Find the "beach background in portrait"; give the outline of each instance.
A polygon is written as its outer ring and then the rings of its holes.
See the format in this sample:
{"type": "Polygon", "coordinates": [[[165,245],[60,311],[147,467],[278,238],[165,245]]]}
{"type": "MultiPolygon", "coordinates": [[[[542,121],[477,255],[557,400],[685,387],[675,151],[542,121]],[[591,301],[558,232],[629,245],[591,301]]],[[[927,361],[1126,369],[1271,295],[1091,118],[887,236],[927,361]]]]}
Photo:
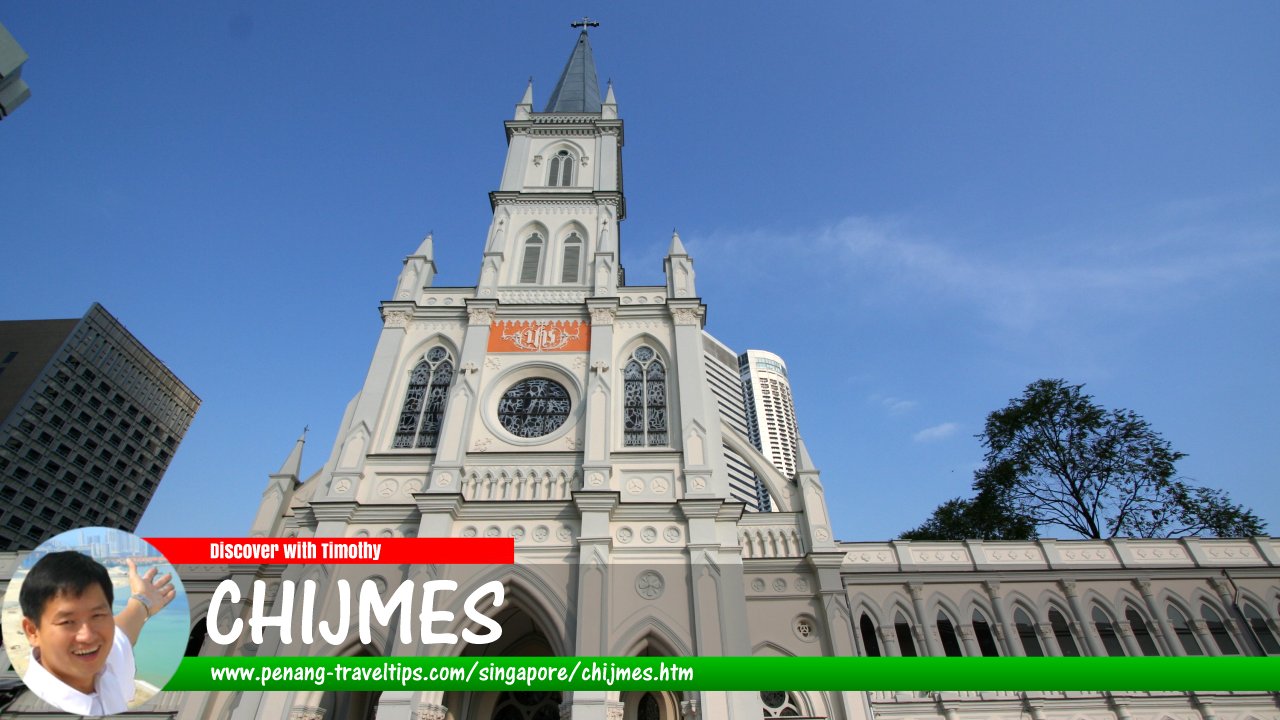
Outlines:
{"type": "Polygon", "coordinates": [[[43,543],[22,560],[6,590],[0,615],[6,652],[19,675],[24,675],[31,651],[21,627],[22,616],[19,600],[20,589],[27,572],[42,557],[49,552],[75,550],[90,556],[107,567],[114,589],[113,614],[123,610],[131,595],[126,560],[134,557],[140,575],[155,567],[159,576],[170,573],[177,593],[173,601],[145,624],[134,650],[139,693],[131,705],[135,708],[155,694],[175,672],[182,659],[190,630],[190,610],[185,590],[174,569],[156,549],[137,536],[112,528],[95,527],[64,532],[43,543]]]}

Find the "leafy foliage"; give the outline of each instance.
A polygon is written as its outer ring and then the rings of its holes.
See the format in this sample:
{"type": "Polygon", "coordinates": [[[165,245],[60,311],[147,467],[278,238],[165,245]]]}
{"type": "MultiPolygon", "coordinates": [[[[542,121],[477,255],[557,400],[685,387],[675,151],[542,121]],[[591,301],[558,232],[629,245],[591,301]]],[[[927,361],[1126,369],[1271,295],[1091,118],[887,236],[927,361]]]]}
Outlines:
{"type": "Polygon", "coordinates": [[[1014,538],[1030,537],[1047,528],[1060,527],[1086,538],[1135,537],[1164,537],[1203,534],[1229,538],[1261,534],[1265,524],[1250,510],[1232,502],[1224,491],[1191,485],[1175,476],[1175,463],[1185,455],[1174,450],[1140,415],[1128,410],[1106,410],[1078,386],[1056,379],[1033,382],[1004,408],[989,415],[980,438],[985,449],[984,466],[975,473],[975,498],[951,500],[939,507],[925,524],[903,535],[908,539],[1014,538]]]}

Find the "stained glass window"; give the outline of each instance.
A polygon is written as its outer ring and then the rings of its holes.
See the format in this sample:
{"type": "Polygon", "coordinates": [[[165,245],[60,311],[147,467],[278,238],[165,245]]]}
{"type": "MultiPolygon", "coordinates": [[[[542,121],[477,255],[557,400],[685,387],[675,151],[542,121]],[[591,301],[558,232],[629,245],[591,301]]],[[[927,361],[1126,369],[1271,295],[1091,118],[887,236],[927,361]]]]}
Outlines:
{"type": "Polygon", "coordinates": [[[624,445],[629,447],[668,446],[667,421],[667,398],[664,366],[654,350],[647,346],[640,346],[633,353],[623,370],[624,390],[624,445]]]}
{"type": "Polygon", "coordinates": [[[535,438],[547,435],[562,426],[567,419],[571,408],[571,402],[567,390],[560,384],[546,378],[530,378],[517,383],[505,392],[499,400],[498,411],[499,422],[509,433],[522,438],[535,438]]]}
{"type": "Polygon", "coordinates": [[[412,371],[393,444],[393,448],[436,448],[448,392],[454,373],[453,361],[448,351],[442,345],[431,348],[412,371]]]}

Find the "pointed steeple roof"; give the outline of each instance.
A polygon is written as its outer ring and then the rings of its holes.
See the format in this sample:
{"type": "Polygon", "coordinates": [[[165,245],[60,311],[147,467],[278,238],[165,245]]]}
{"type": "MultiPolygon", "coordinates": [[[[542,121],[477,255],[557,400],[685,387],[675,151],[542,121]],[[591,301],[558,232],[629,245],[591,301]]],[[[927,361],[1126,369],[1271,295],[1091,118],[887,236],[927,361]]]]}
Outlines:
{"type": "Polygon", "coordinates": [[[587,33],[584,29],[580,34],[574,49],[550,98],[544,112],[585,113],[600,113],[601,105],[598,78],[587,33]]]}
{"type": "Polygon", "coordinates": [[[302,434],[297,441],[281,468],[275,475],[298,476],[300,471],[303,449],[307,432],[305,428],[302,434]]]}

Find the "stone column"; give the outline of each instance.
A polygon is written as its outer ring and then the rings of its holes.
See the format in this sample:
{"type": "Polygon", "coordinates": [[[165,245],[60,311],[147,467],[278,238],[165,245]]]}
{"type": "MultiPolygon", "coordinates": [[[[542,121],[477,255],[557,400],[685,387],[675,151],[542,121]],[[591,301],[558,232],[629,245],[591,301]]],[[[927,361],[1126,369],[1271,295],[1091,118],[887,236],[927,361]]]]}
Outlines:
{"type": "Polygon", "coordinates": [[[980,648],[976,642],[974,637],[974,633],[970,627],[960,624],[955,627],[957,635],[961,641],[965,655],[971,657],[980,657],[982,653],[980,648]]]}
{"type": "Polygon", "coordinates": [[[1234,630],[1236,642],[1245,654],[1266,656],[1266,652],[1260,647],[1235,601],[1231,586],[1224,577],[1212,577],[1208,580],[1218,594],[1229,621],[1225,623],[1229,630],[1234,630]]]}
{"type": "Polygon", "coordinates": [[[1140,657],[1144,655],[1143,651],[1137,642],[1133,632],[1132,627],[1128,621],[1118,620],[1115,623],[1115,630],[1125,648],[1127,654],[1132,657],[1140,657]]]}
{"type": "Polygon", "coordinates": [[[887,657],[892,656],[901,656],[902,654],[897,641],[895,629],[891,626],[889,627],[877,627],[876,629],[881,641],[882,655],[887,657]]]}
{"type": "Polygon", "coordinates": [[[1046,657],[1058,657],[1062,656],[1061,650],[1057,643],[1057,639],[1052,626],[1050,623],[1042,623],[1034,625],[1043,650],[1046,657]]]}
{"type": "Polygon", "coordinates": [[[923,597],[923,585],[917,582],[907,583],[907,588],[911,596],[916,617],[919,634],[922,638],[926,654],[930,656],[941,656],[945,654],[940,647],[935,633],[930,630],[931,625],[926,615],[923,597]]]}
{"type": "Polygon", "coordinates": [[[984,585],[991,603],[996,622],[1002,636],[1000,639],[1004,647],[1005,654],[1011,656],[1024,656],[1025,652],[1021,645],[1020,639],[1015,628],[1011,624],[1001,590],[1000,583],[995,581],[985,581],[984,585]]]}
{"type": "Polygon", "coordinates": [[[414,716],[414,720],[446,720],[448,715],[448,711],[446,707],[442,705],[433,703],[424,703],[417,708],[414,716]]]}
{"type": "Polygon", "coordinates": [[[1188,624],[1192,627],[1199,643],[1205,650],[1206,655],[1215,656],[1220,656],[1223,654],[1216,641],[1209,630],[1206,622],[1200,619],[1188,619],[1188,624]]]}
{"type": "Polygon", "coordinates": [[[1150,580],[1146,578],[1138,578],[1133,581],[1141,593],[1149,614],[1153,619],[1152,634],[1156,636],[1158,645],[1166,655],[1177,656],[1186,655],[1185,651],[1168,621],[1166,614],[1160,609],[1153,593],[1150,580]]]}
{"type": "Polygon", "coordinates": [[[1079,627],[1081,635],[1085,642],[1086,648],[1090,655],[1099,657],[1107,655],[1096,632],[1084,611],[1077,593],[1075,580],[1062,580],[1058,582],[1066,595],[1073,618],[1073,624],[1079,627]]]}

